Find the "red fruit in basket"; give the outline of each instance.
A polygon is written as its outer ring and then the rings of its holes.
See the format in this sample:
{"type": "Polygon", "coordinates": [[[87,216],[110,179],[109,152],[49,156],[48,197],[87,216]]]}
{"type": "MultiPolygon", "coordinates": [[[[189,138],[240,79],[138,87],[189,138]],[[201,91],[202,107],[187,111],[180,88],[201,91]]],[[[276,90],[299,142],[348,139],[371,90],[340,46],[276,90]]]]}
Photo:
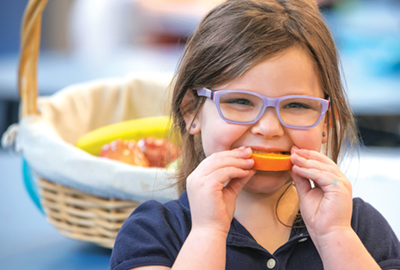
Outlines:
{"type": "Polygon", "coordinates": [[[101,147],[100,157],[108,158],[122,162],[132,165],[145,167],[149,167],[150,164],[143,152],[140,149],[136,141],[132,140],[126,140],[118,139],[101,147]]]}
{"type": "Polygon", "coordinates": [[[152,137],[148,137],[138,141],[138,144],[141,150],[145,155],[150,164],[151,167],[163,167],[163,168],[177,158],[179,154],[179,152],[175,145],[165,139],[161,139],[152,137]]]}

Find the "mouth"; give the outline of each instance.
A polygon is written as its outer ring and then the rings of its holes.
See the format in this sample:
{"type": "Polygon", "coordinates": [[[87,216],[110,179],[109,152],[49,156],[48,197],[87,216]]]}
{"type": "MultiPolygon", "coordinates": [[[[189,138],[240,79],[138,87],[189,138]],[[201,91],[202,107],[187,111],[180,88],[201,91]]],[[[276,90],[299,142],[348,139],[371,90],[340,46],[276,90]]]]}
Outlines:
{"type": "Polygon", "coordinates": [[[281,155],[291,155],[291,152],[289,151],[268,151],[254,150],[253,148],[253,154],[268,153],[268,154],[281,155]]]}

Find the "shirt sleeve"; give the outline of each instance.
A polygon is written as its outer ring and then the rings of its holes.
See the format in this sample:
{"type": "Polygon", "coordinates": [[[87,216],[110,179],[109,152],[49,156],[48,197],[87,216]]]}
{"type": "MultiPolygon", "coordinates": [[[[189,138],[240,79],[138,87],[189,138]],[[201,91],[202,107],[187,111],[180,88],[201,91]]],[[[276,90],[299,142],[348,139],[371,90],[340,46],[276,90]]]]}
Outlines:
{"type": "Polygon", "coordinates": [[[112,270],[117,270],[128,269],[141,266],[158,265],[172,267],[173,264],[186,237],[187,231],[184,214],[178,215],[161,203],[154,201],[150,201],[140,204],[125,222],[118,233],[112,252],[110,264],[112,270]]]}
{"type": "Polygon", "coordinates": [[[353,211],[352,226],[366,248],[382,269],[400,269],[400,242],[392,229],[384,217],[374,208],[369,204],[358,198],[353,200],[353,211]]]}

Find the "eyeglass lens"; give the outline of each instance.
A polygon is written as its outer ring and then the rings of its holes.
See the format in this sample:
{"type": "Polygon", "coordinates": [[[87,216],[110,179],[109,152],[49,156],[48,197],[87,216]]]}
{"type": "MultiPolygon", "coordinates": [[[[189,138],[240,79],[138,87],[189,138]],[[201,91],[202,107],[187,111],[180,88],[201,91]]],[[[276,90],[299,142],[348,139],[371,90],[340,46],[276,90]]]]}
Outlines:
{"type": "MultiPolygon", "coordinates": [[[[250,122],[254,120],[262,113],[264,102],[260,97],[247,93],[230,92],[221,94],[219,102],[220,111],[225,118],[232,121],[245,123],[246,122],[250,122]]],[[[320,116],[321,115],[322,105],[320,101],[308,98],[290,98],[281,100],[278,106],[277,110],[283,123],[292,126],[303,127],[310,126],[316,123],[320,116]]]]}

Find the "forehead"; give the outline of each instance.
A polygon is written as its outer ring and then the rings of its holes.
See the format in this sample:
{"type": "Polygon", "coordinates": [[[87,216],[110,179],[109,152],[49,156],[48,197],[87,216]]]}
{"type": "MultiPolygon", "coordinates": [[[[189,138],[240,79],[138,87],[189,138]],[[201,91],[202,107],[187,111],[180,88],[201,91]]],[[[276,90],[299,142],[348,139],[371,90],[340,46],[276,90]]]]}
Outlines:
{"type": "Polygon", "coordinates": [[[301,48],[294,47],[286,50],[252,67],[241,76],[219,89],[232,89],[252,91],[266,96],[273,97],[288,95],[307,95],[323,97],[323,92],[321,89],[319,79],[313,62],[308,52],[301,48]]]}

